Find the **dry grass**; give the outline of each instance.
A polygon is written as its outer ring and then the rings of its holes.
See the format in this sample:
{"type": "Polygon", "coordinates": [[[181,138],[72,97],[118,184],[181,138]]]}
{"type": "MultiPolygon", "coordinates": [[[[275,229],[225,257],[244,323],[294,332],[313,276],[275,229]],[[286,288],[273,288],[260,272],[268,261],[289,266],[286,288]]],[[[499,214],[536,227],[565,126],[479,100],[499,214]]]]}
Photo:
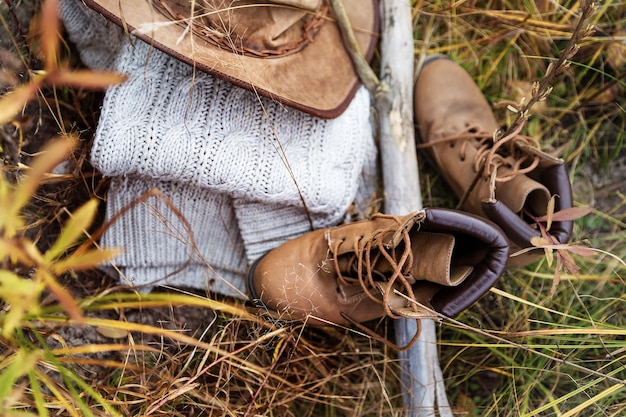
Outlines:
{"type": "MultiPolygon", "coordinates": [[[[204,295],[172,290],[162,294],[140,295],[115,286],[107,277],[92,271],[59,277],[76,297],[84,315],[84,324],[68,318],[55,298],[45,293],[39,313],[26,316],[14,336],[0,339],[0,415],[24,415],[325,416],[401,416],[400,368],[393,352],[353,331],[339,328],[321,329],[273,320],[271,316],[231,299],[210,300],[204,295]]],[[[626,413],[626,323],[622,258],[626,259],[626,200],[622,185],[626,177],[625,147],[626,5],[610,0],[600,3],[589,20],[596,32],[580,41],[580,51],[569,60],[569,67],[549,84],[554,88],[548,99],[533,106],[526,130],[543,139],[545,149],[563,154],[574,182],[576,204],[595,206],[594,213],[576,222],[574,240],[609,253],[576,258],[581,270],[577,276],[564,274],[554,297],[549,297],[555,270],[544,259],[526,268],[509,271],[485,299],[458,318],[458,322],[444,321],[439,330],[441,362],[450,398],[457,415],[520,416],[618,416],[626,413]]],[[[483,2],[473,0],[460,2],[414,1],[416,57],[426,53],[446,53],[462,64],[475,78],[490,102],[519,101],[533,82],[543,80],[549,64],[559,58],[575,28],[580,10],[578,2],[499,0],[483,2]]],[[[29,165],[31,155],[57,131],[78,133],[85,142],[75,155],[73,175],[41,189],[27,211],[28,237],[43,251],[50,247],[67,215],[92,195],[101,196],[106,186],[85,160],[101,96],[75,88],[45,88],[16,124],[1,127],[6,176],[16,176],[17,161],[29,165]],[[11,155],[9,141],[21,144],[22,153],[11,155]]],[[[3,28],[17,39],[23,65],[33,71],[42,65],[36,54],[36,37],[29,34],[27,9],[32,2],[12,1],[25,23],[19,30],[11,26],[12,14],[2,5],[3,28]]],[[[456,203],[436,172],[421,161],[425,205],[451,207],[456,203]]],[[[512,124],[516,115],[502,108],[496,112],[503,124],[512,124]]],[[[379,332],[393,338],[389,321],[371,324],[379,332]]],[[[76,54],[68,43],[62,53],[73,66],[78,65],[76,54]]]]}
{"type": "MultiPolygon", "coordinates": [[[[526,131],[543,139],[544,148],[561,153],[568,163],[574,186],[576,204],[596,206],[596,212],[576,223],[574,240],[612,253],[619,259],[600,253],[590,258],[576,258],[581,269],[578,276],[565,275],[554,297],[549,297],[555,270],[543,260],[524,269],[510,271],[484,301],[461,316],[460,321],[474,329],[452,324],[441,328],[440,338],[442,361],[451,399],[460,414],[509,416],[560,415],[622,415],[626,409],[624,355],[626,324],[622,259],[626,257],[624,218],[626,199],[619,188],[624,181],[624,133],[626,124],[624,72],[626,68],[623,20],[626,16],[626,7],[620,2],[603,2],[589,19],[596,31],[580,41],[580,51],[569,60],[569,67],[549,84],[554,89],[545,102],[539,102],[531,110],[526,131]]],[[[566,2],[559,5],[549,2],[492,1],[488,2],[460,2],[455,8],[444,2],[424,2],[416,10],[416,48],[419,53],[447,53],[461,63],[475,78],[491,102],[519,102],[522,97],[530,98],[531,83],[542,80],[550,64],[560,57],[576,25],[580,10],[579,2],[566,2]]],[[[450,204],[449,194],[434,171],[425,175],[425,204],[450,204]]],[[[517,115],[504,109],[496,113],[503,124],[511,124],[517,115]]]]}

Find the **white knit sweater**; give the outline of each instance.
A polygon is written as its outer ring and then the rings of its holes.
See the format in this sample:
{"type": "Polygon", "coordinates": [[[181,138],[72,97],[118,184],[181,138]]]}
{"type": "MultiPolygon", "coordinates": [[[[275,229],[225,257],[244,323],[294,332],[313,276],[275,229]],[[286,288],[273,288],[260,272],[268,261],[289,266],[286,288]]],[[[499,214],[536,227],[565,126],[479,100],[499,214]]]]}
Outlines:
{"type": "Polygon", "coordinates": [[[71,40],[76,44],[86,66],[111,69],[130,76],[128,82],[107,90],[92,150],[92,162],[105,176],[113,177],[107,199],[107,217],[112,216],[152,187],[160,189],[190,224],[193,236],[189,236],[176,212],[156,197],[136,206],[106,232],[102,243],[107,246],[121,246],[125,252],[114,262],[128,282],[149,287],[155,283],[196,287],[231,295],[244,296],[243,276],[248,264],[270,249],[313,228],[332,226],[340,222],[353,201],[371,198],[375,176],[376,152],[370,120],[370,99],[366,89],[360,89],[347,110],[336,119],[323,120],[279,104],[193,69],[138,40],[124,35],[121,30],[82,5],[79,0],[62,0],[62,15],[71,40]]]}

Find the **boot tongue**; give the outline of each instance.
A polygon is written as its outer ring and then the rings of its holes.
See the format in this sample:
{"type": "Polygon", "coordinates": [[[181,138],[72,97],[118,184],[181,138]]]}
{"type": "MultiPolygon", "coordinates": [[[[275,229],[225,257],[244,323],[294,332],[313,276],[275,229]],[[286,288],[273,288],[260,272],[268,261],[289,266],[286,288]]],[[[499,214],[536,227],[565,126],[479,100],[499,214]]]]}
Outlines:
{"type": "MultiPolygon", "coordinates": [[[[413,263],[410,270],[410,274],[407,278],[411,285],[418,281],[426,281],[447,286],[454,286],[458,285],[469,276],[473,269],[472,265],[453,265],[453,251],[456,243],[454,235],[448,234],[416,231],[410,235],[411,250],[413,254],[413,263]]],[[[342,273],[345,284],[358,282],[356,259],[354,253],[338,255],[335,260],[339,269],[342,273]]],[[[372,269],[371,273],[375,280],[385,281],[385,276],[390,276],[395,270],[392,266],[381,254],[371,256],[372,269]]],[[[393,240],[392,244],[396,252],[395,256],[396,260],[401,257],[401,253],[405,250],[403,242],[398,243],[393,240]]],[[[362,273],[368,273],[368,267],[364,264],[362,273]]]]}
{"type": "Polygon", "coordinates": [[[455,286],[461,283],[471,273],[473,268],[470,266],[457,266],[453,265],[452,255],[455,244],[455,237],[449,234],[445,234],[424,232],[418,232],[412,238],[412,248],[414,256],[412,272],[412,275],[415,280],[424,280],[448,286],[455,286]]]}
{"type": "MultiPolygon", "coordinates": [[[[550,192],[545,186],[525,175],[518,175],[511,180],[496,185],[496,199],[500,201],[515,213],[519,213],[525,208],[534,215],[538,216],[545,215],[550,197],[550,192]]],[[[501,168],[503,176],[507,174],[507,169],[501,168]]]]}
{"type": "Polygon", "coordinates": [[[415,294],[416,298],[414,304],[404,296],[397,294],[395,290],[403,292],[397,283],[391,288],[379,283],[378,288],[381,294],[382,299],[386,292],[390,291],[387,300],[389,308],[396,314],[406,318],[417,319],[438,319],[437,314],[432,312],[433,308],[430,303],[430,299],[438,290],[435,285],[425,286],[420,291],[415,294]]]}

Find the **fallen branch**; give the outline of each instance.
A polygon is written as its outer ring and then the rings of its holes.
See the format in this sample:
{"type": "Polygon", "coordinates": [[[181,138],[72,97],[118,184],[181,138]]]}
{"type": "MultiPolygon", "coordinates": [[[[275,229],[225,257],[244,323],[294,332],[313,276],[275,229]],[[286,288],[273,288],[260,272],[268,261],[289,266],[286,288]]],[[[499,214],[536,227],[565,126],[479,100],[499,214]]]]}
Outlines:
{"type": "MultiPolygon", "coordinates": [[[[378,114],[380,148],[384,187],[385,213],[402,215],[420,210],[422,205],[416,154],[413,107],[414,54],[410,2],[402,0],[381,0],[381,71],[379,80],[365,60],[359,49],[340,0],[330,0],[346,45],[359,77],[374,97],[374,105],[378,114]]],[[[436,415],[453,416],[448,402],[436,348],[435,323],[430,320],[422,320],[420,338],[410,349],[399,353],[403,369],[403,385],[406,389],[402,396],[406,415],[420,417],[436,415]]],[[[418,329],[415,320],[396,320],[397,345],[406,345],[418,329]]]]}

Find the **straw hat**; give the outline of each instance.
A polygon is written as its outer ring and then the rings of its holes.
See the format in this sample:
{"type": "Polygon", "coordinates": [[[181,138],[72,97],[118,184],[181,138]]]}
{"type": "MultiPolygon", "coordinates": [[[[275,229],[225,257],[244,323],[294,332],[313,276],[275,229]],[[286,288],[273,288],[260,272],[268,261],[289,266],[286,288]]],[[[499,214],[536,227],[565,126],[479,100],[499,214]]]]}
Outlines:
{"type": "MultiPolygon", "coordinates": [[[[168,54],[211,74],[257,93],[319,117],[335,118],[345,110],[357,90],[359,83],[327,0],[83,0],[86,4],[145,41],[168,54]]],[[[370,59],[377,40],[378,22],[378,6],[376,0],[342,0],[361,50],[370,59]]]]}

